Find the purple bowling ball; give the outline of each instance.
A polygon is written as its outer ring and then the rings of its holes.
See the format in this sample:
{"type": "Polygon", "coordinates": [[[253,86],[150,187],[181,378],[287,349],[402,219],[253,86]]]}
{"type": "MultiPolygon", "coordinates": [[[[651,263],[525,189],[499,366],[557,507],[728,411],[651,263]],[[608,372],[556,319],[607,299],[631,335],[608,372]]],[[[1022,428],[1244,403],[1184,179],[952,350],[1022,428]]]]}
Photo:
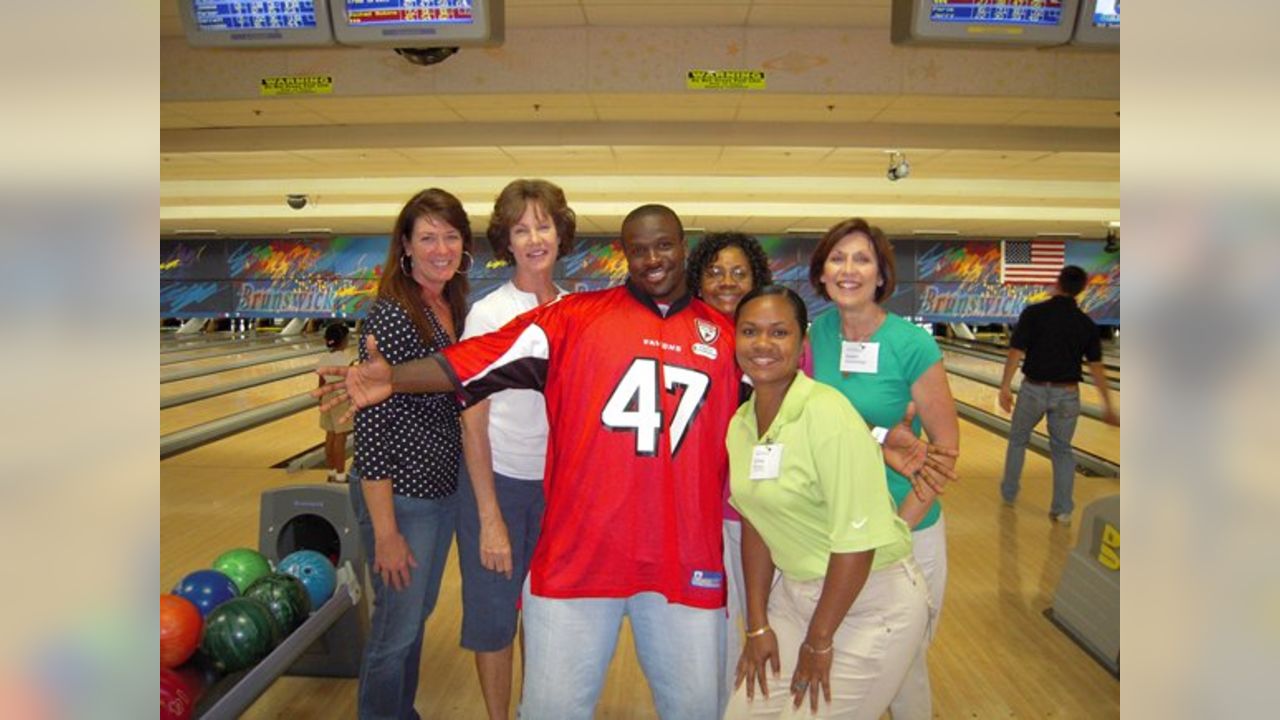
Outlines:
{"type": "Polygon", "coordinates": [[[205,569],[195,571],[185,576],[173,590],[172,594],[182,597],[195,604],[202,617],[224,602],[238,596],[239,592],[233,580],[223,573],[213,570],[205,569]]]}
{"type": "Polygon", "coordinates": [[[299,579],[305,587],[310,598],[312,611],[321,607],[332,595],[336,586],[336,572],[332,563],[321,553],[311,550],[299,550],[288,555],[279,562],[277,571],[291,575],[299,579]]]}

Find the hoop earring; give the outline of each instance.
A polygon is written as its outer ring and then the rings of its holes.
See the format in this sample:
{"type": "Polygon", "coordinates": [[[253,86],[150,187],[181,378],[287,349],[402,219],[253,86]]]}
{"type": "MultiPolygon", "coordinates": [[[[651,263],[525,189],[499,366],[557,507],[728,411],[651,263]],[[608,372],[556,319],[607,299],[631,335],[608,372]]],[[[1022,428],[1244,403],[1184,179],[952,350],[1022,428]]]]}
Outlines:
{"type": "Polygon", "coordinates": [[[405,276],[412,278],[412,264],[411,260],[407,254],[402,254],[399,259],[400,268],[405,276]]]}
{"type": "Polygon", "coordinates": [[[459,269],[454,273],[460,275],[467,276],[474,266],[475,262],[472,254],[464,250],[462,254],[467,257],[467,264],[465,270],[461,267],[461,262],[459,269]]]}

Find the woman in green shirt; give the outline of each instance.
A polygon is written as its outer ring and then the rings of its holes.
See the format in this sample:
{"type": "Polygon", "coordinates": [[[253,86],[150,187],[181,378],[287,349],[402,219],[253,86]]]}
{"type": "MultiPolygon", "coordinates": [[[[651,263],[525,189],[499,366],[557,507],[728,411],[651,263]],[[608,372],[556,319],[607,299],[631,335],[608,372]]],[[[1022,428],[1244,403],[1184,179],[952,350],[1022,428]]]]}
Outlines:
{"type": "Polygon", "coordinates": [[[886,484],[883,455],[861,418],[841,393],[798,372],[807,319],[803,301],[790,288],[768,286],[748,292],[737,308],[736,350],[738,363],[751,380],[756,391],[733,417],[726,439],[730,460],[731,502],[743,517],[742,549],[747,599],[747,644],[738,669],[738,686],[725,717],[773,717],[796,711],[807,698],[810,712],[841,717],[879,718],[895,694],[925,634],[928,615],[927,589],[911,553],[910,530],[897,514],[886,484]],[[771,588],[775,568],[783,577],[771,588]]]}
{"type": "MultiPolygon", "coordinates": [[[[959,424],[940,350],[932,335],[881,305],[894,295],[896,272],[894,251],[883,232],[858,217],[837,223],[821,238],[810,259],[809,278],[814,290],[834,305],[815,319],[808,335],[813,358],[811,377],[843,394],[866,421],[879,427],[899,421],[912,405],[919,413],[910,428],[918,436],[923,428],[932,443],[959,451],[959,424]]],[[[894,720],[927,720],[933,717],[926,654],[942,608],[947,574],[945,524],[940,504],[929,484],[912,483],[913,479],[888,466],[885,475],[900,517],[912,528],[913,554],[929,585],[932,612],[930,629],[890,707],[894,720]]],[[[954,466],[954,458],[941,458],[943,462],[954,466]]]]}

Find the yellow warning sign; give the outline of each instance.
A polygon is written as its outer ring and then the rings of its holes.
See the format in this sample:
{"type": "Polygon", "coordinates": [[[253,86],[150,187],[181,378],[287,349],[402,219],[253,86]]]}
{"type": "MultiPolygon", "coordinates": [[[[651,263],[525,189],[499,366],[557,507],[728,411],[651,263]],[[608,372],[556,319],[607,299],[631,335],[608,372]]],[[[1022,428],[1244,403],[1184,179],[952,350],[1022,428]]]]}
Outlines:
{"type": "Polygon", "coordinates": [[[762,90],[766,88],[765,72],[761,70],[688,70],[686,80],[687,89],[696,90],[709,89],[762,90]]]}
{"type": "Polygon", "coordinates": [[[260,96],[299,95],[331,94],[333,90],[333,81],[332,76],[312,75],[314,76],[289,76],[263,77],[260,82],[260,96]]]}

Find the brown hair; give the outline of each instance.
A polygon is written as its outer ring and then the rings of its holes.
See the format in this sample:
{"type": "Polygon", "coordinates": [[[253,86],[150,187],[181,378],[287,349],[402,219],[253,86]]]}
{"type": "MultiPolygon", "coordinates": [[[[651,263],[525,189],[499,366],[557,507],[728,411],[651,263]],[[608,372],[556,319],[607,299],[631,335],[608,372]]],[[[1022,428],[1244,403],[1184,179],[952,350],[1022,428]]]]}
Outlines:
{"type": "Polygon", "coordinates": [[[830,228],[819,241],[811,256],[809,271],[810,284],[823,299],[831,300],[821,280],[825,264],[835,245],[851,234],[861,234],[868,238],[877,262],[877,269],[881,284],[876,287],[874,298],[877,304],[892,296],[896,283],[896,268],[893,248],[888,239],[878,227],[870,225],[863,218],[853,218],[843,221],[830,228]]]}
{"type": "MultiPolygon", "coordinates": [[[[418,330],[421,338],[429,345],[433,342],[433,327],[426,315],[420,284],[403,270],[404,245],[411,237],[414,225],[419,218],[433,218],[458,230],[462,237],[464,253],[472,250],[472,235],[469,219],[459,200],[451,194],[438,188],[430,188],[419,192],[406,203],[395,221],[377,292],[378,297],[395,302],[407,312],[418,330]]],[[[444,286],[443,297],[448,305],[455,332],[461,337],[466,314],[466,300],[469,290],[469,283],[466,275],[457,272],[444,286]]]]}
{"type": "Polygon", "coordinates": [[[576,229],[576,214],[567,204],[562,188],[548,181],[540,179],[516,179],[507,184],[496,198],[486,235],[494,256],[507,263],[514,264],[514,257],[510,251],[510,230],[531,204],[536,204],[551,218],[556,228],[558,240],[558,257],[562,257],[572,251],[576,229]]]}

